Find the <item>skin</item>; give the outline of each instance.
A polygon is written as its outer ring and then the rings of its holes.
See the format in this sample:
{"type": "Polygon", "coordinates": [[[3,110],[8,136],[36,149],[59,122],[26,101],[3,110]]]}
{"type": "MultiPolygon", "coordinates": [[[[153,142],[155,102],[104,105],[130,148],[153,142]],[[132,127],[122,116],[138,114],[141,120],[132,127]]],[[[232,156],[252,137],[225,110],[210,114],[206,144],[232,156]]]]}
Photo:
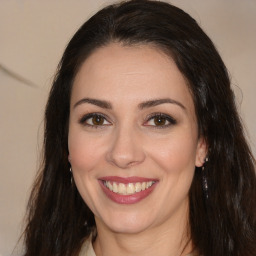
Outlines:
{"type": "Polygon", "coordinates": [[[195,166],[202,167],[206,153],[206,147],[204,139],[199,137],[194,104],[185,79],[172,59],[156,48],[150,45],[124,46],[117,43],[112,43],[95,51],[82,65],[74,81],[71,97],[69,131],[69,157],[76,185],[83,199],[95,215],[97,230],[97,236],[94,247],[97,256],[102,255],[185,255],[192,251],[192,245],[189,241],[188,216],[188,194],[194,174],[195,166]],[[128,205],[115,203],[106,196],[99,184],[98,178],[105,176],[129,177],[133,176],[144,177],[158,180],[153,192],[140,202],[128,205]],[[94,125],[91,118],[82,118],[89,113],[100,113],[105,116],[101,125],[94,125]],[[175,101],[142,108],[140,104],[147,101],[167,98],[175,101]],[[162,113],[176,120],[173,124],[164,119],[160,126],[151,115],[155,113],[162,113]],[[106,101],[111,105],[111,109],[80,100],[84,98],[89,98],[106,101]]]}

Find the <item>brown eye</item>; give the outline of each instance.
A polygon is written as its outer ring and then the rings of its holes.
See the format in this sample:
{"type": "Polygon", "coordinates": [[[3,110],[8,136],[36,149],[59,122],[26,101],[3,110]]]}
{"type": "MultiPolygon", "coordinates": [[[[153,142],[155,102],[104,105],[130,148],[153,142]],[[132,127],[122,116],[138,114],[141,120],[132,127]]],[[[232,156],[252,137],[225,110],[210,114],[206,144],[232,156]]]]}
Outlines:
{"type": "Polygon", "coordinates": [[[172,117],[166,114],[160,113],[153,113],[144,124],[146,126],[150,126],[160,128],[166,128],[176,124],[177,123],[175,119],[172,117]]]}
{"type": "Polygon", "coordinates": [[[167,120],[165,119],[167,118],[160,116],[158,116],[153,119],[155,125],[158,126],[162,126],[166,125],[167,120]]]}
{"type": "Polygon", "coordinates": [[[93,125],[103,125],[104,124],[104,120],[105,120],[102,116],[96,115],[92,117],[92,121],[93,125]]]}
{"type": "Polygon", "coordinates": [[[95,113],[91,113],[82,117],[79,122],[83,125],[85,125],[91,127],[95,127],[95,128],[99,127],[103,126],[102,127],[106,126],[111,125],[111,124],[104,115],[95,113]]]}

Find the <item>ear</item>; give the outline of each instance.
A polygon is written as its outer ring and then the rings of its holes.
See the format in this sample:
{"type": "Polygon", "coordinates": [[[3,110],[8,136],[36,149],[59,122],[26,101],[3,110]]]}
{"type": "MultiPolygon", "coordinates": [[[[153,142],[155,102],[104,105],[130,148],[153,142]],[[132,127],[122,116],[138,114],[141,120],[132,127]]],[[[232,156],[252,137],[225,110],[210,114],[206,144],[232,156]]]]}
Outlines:
{"type": "Polygon", "coordinates": [[[202,137],[200,138],[199,139],[197,145],[196,155],[195,164],[196,167],[202,167],[205,161],[206,155],[207,157],[208,150],[208,146],[205,139],[202,137]]]}
{"type": "Polygon", "coordinates": [[[71,165],[71,158],[69,154],[68,156],[68,160],[71,165]]]}

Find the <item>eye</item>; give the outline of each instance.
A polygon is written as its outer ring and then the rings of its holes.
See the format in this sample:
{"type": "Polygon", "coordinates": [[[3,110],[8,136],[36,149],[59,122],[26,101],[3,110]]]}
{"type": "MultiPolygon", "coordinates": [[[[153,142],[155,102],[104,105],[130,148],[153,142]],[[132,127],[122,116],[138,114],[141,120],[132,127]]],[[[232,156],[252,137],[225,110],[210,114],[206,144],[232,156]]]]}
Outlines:
{"type": "Polygon", "coordinates": [[[143,125],[148,126],[153,126],[159,128],[164,128],[169,126],[174,125],[177,123],[175,119],[168,115],[161,113],[155,113],[151,115],[147,118],[147,119],[146,123],[143,125]]]}
{"type": "Polygon", "coordinates": [[[80,123],[84,125],[96,127],[99,126],[106,126],[111,124],[106,118],[104,115],[96,113],[91,113],[86,115],[81,118],[80,123]]]}

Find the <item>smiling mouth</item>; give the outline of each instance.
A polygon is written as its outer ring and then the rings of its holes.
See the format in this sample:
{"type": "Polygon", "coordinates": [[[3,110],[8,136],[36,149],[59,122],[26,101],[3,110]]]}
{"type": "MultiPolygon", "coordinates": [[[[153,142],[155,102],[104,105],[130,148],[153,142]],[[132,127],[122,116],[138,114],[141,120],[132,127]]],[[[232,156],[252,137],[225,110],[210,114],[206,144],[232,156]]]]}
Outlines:
{"type": "Polygon", "coordinates": [[[139,182],[134,183],[130,183],[124,184],[126,183],[121,183],[103,180],[103,185],[107,188],[114,193],[122,195],[132,195],[148,189],[149,188],[155,183],[155,181],[139,182]]]}

